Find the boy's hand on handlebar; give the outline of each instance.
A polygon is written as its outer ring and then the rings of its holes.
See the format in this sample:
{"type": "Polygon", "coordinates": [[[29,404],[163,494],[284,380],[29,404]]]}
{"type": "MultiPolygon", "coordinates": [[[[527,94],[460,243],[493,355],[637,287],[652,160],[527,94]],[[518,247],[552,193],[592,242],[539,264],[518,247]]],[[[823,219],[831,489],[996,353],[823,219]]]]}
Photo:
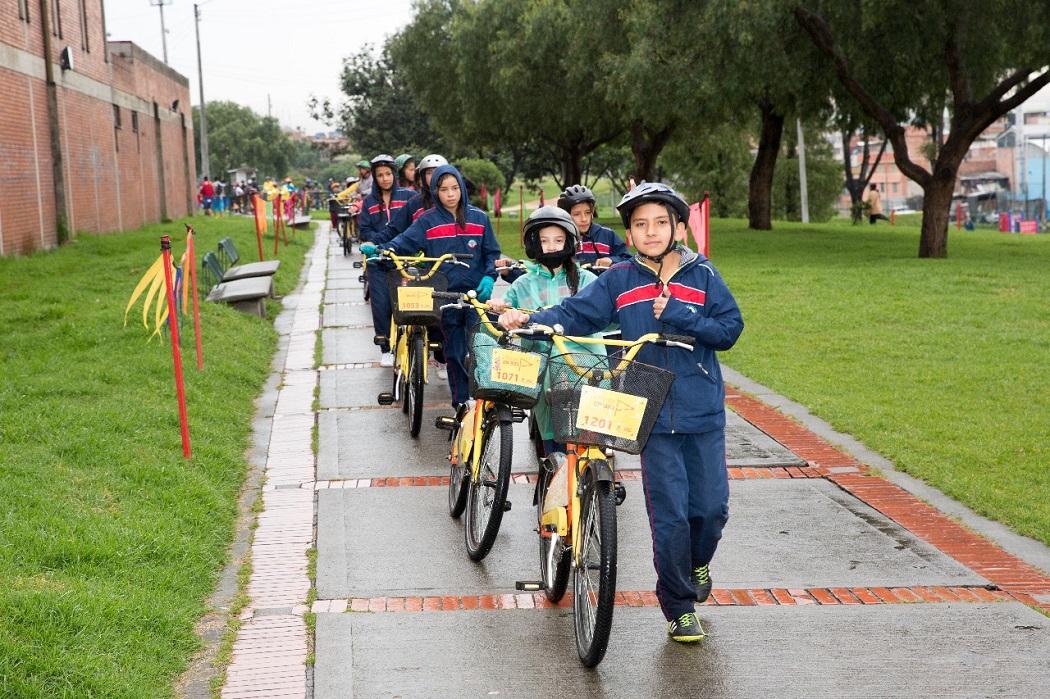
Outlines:
{"type": "Polygon", "coordinates": [[[363,243],[360,247],[361,253],[366,257],[375,257],[378,253],[378,249],[376,245],[371,243],[363,243]]]}
{"type": "Polygon", "coordinates": [[[488,301],[488,305],[489,309],[497,313],[501,313],[510,307],[505,301],[493,299],[493,300],[488,301]]]}
{"type": "Polygon", "coordinates": [[[514,330],[522,327],[529,322],[530,315],[515,309],[510,309],[503,312],[500,316],[498,320],[499,325],[506,330],[514,330]]]}
{"type": "Polygon", "coordinates": [[[476,289],[477,295],[477,299],[482,302],[487,301],[491,296],[494,287],[495,281],[491,276],[483,276],[476,289]]]}
{"type": "Polygon", "coordinates": [[[612,259],[608,257],[603,257],[595,260],[594,266],[602,268],[606,268],[610,267],[613,263],[612,259]]]}

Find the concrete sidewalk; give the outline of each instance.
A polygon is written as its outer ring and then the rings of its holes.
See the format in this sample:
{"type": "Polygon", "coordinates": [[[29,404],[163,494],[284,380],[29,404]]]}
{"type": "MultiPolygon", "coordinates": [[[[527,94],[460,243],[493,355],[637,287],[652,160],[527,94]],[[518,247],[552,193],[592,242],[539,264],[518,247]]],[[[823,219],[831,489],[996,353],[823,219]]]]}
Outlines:
{"type": "Polygon", "coordinates": [[[719,696],[1050,696],[1050,621],[1037,609],[1050,610],[1050,578],[1036,567],[976,534],[770,405],[778,401],[728,391],[731,519],[712,568],[716,591],[699,611],[710,637],[692,648],[670,642],[655,597],[651,547],[636,457],[616,457],[628,499],[618,511],[618,603],[608,655],[595,671],[584,670],[575,656],[571,611],[540,596],[514,592],[515,580],[536,578],[537,560],[530,482],[536,463],[523,425],[516,426],[511,502],[493,552],[477,565],[466,558],[461,522],[447,516],[447,435],[432,427],[434,415],[448,414],[448,390],[435,375],[427,390],[423,429],[418,439],[409,438],[401,410],[376,406],[375,395],[390,385],[390,370],[379,368],[358,273],[322,227],[301,292],[288,299],[281,320],[280,386],[273,417],[263,505],[254,539],[250,607],[244,615],[223,697],[530,696],[553,692],[622,697],[654,695],[719,696]],[[316,578],[310,581],[306,549],[317,549],[316,578]],[[321,367],[314,368],[314,341],[321,330],[321,367]],[[309,633],[306,612],[316,613],[316,635],[309,633]],[[317,454],[310,448],[316,424],[317,454]],[[317,598],[307,609],[311,586],[317,598]]]}

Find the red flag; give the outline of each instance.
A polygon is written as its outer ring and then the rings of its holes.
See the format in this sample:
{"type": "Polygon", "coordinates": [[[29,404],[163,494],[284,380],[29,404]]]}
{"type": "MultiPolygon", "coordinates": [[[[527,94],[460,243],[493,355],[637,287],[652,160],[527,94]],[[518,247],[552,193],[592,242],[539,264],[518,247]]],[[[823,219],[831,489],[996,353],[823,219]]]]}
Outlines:
{"type": "Polygon", "coordinates": [[[501,209],[502,203],[501,188],[497,188],[493,200],[493,215],[496,219],[501,217],[501,209]]]}
{"type": "Polygon", "coordinates": [[[481,184],[479,191],[480,207],[483,210],[488,210],[488,193],[487,188],[485,184],[481,184]]]}
{"type": "Polygon", "coordinates": [[[688,225],[691,231],[700,253],[706,257],[709,253],[709,240],[710,236],[709,227],[709,211],[710,201],[709,196],[705,194],[705,199],[701,202],[690,205],[690,213],[688,225]]]}
{"type": "Polygon", "coordinates": [[[541,207],[545,206],[545,201],[544,194],[543,190],[540,190],[539,195],[539,206],[541,207]]]}

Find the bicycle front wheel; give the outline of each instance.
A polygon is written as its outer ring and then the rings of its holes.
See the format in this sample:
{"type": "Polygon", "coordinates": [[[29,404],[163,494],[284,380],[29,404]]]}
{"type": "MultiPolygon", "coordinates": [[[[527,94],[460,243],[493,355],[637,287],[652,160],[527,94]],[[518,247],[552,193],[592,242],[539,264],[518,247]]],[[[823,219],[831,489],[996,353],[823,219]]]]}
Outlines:
{"type": "MultiPolygon", "coordinates": [[[[464,454],[457,454],[456,463],[450,462],[450,467],[448,491],[448,507],[450,516],[454,518],[460,517],[466,506],[468,490],[467,486],[469,470],[469,456],[464,454]]],[[[459,442],[461,429],[470,429],[470,426],[460,423],[456,430],[452,432],[450,449],[456,449],[459,442]]]]}
{"type": "Polygon", "coordinates": [[[422,419],[424,387],[424,363],[426,359],[424,340],[422,332],[417,331],[411,338],[407,384],[407,393],[406,398],[410,422],[410,433],[412,437],[417,437],[420,431],[422,419]]]}
{"type": "Polygon", "coordinates": [[[611,630],[615,598],[617,541],[615,497],[611,482],[594,480],[589,472],[581,501],[579,562],[574,572],[574,589],[573,608],[577,649],[581,662],[587,667],[593,667],[600,663],[606,651],[611,630]]]}
{"type": "Polygon", "coordinates": [[[509,485],[513,447],[512,440],[512,424],[498,421],[495,411],[490,411],[482,431],[481,442],[474,447],[482,450],[477,480],[469,477],[466,508],[465,543],[469,557],[476,562],[482,560],[490,551],[501,525],[509,485]]]}

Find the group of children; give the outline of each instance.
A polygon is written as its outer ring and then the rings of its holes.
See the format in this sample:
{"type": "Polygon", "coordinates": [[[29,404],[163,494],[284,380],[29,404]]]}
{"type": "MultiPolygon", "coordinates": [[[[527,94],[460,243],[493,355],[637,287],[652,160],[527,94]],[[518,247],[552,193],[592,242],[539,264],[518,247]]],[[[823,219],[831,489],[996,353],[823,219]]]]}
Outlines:
{"type": "MultiPolygon", "coordinates": [[[[596,199],[588,187],[568,186],[554,206],[539,207],[524,224],[524,245],[529,262],[500,300],[489,301],[502,266],[500,248],[485,211],[468,204],[465,178],[441,156],[432,153],[419,161],[411,178],[405,180],[405,162],[382,154],[371,161],[372,190],[364,202],[360,218],[363,255],[375,257],[382,248],[400,255],[462,253],[472,255],[467,266],[446,267],[449,292],[473,291],[499,313],[499,324],[509,331],[530,322],[551,326],[559,323],[569,335],[596,334],[615,322],[626,341],[651,332],[691,336],[695,341],[694,350],[651,346],[641,349],[637,360],[672,371],[676,378],[641,455],[643,486],[652,532],[658,596],[673,641],[698,642],[704,635],[693,604],[707,599],[711,589],[710,564],[728,516],[728,484],[725,460],[724,385],[715,352],[730,349],[744,329],[741,314],[732,294],[709,260],[683,246],[689,212],[685,200],[665,184],[643,182],[626,193],[616,209],[638,252],[632,256],[617,233],[594,222],[596,199]],[[542,309],[530,316],[518,308],[542,309]]],[[[469,315],[462,309],[445,310],[439,332],[454,407],[469,401],[466,359],[469,315]]],[[[385,269],[373,263],[368,276],[372,313],[384,366],[392,366],[388,334],[391,305],[385,269]]],[[[548,451],[558,449],[543,400],[535,415],[548,451]]]]}

